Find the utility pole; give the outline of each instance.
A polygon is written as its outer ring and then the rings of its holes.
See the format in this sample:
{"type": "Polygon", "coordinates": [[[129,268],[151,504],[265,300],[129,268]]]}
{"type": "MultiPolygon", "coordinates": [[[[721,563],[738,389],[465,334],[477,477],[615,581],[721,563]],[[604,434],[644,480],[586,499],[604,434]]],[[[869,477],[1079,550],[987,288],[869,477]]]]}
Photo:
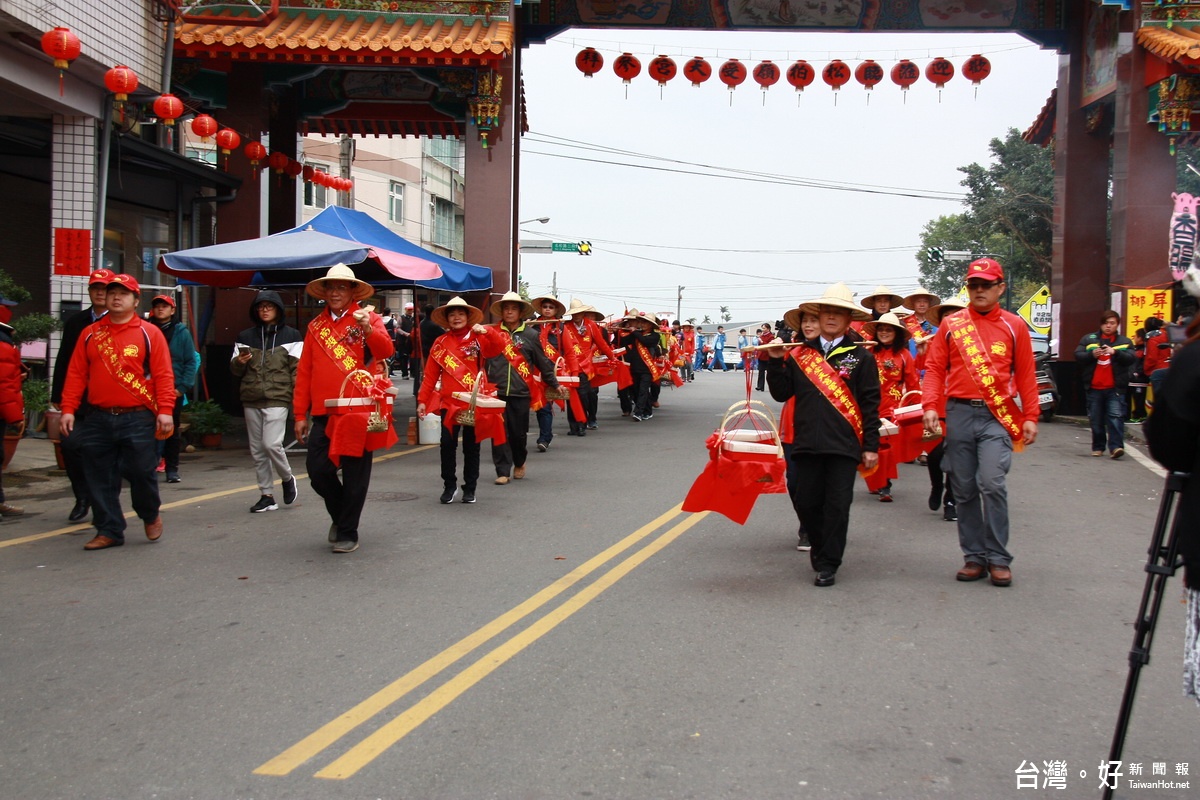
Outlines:
{"type": "Polygon", "coordinates": [[[552,274],[552,287],[551,296],[557,298],[557,274],[555,270],[552,274]]]}
{"type": "Polygon", "coordinates": [[[682,286],[678,286],[677,295],[677,301],[676,320],[682,323],[681,316],[681,308],[682,292],[686,287],[682,286]]]}

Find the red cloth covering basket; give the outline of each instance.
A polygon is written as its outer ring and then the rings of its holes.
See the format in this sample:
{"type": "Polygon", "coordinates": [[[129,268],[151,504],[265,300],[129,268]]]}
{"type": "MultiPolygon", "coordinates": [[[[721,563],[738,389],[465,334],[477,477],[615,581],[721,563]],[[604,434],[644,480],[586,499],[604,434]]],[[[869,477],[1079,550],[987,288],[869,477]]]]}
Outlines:
{"type": "Polygon", "coordinates": [[[746,400],[735,404],[727,411],[719,427],[706,440],[710,458],[701,474],[693,484],[681,508],[686,512],[715,511],[740,524],[745,523],[759,495],[770,493],[786,493],[786,465],[776,422],[770,410],[759,401],[746,400]]]}

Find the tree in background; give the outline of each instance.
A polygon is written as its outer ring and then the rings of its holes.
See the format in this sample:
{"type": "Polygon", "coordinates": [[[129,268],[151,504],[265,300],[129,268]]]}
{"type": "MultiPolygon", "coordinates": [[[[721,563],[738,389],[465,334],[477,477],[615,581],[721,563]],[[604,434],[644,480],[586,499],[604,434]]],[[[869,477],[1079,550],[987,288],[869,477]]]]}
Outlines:
{"type": "Polygon", "coordinates": [[[963,250],[979,255],[992,255],[1004,265],[1011,296],[1016,305],[1049,280],[1051,272],[1053,196],[1053,150],[1024,142],[1017,129],[1009,129],[1005,140],[995,138],[988,144],[994,159],[989,167],[973,164],[958,169],[966,176],[961,183],[967,190],[963,213],[940,217],[927,223],[921,235],[921,252],[917,255],[922,285],[941,296],[952,296],[961,289],[965,263],[936,258],[936,251],[963,250]]]}
{"type": "Polygon", "coordinates": [[[720,316],[721,320],[725,322],[729,322],[732,318],[731,314],[728,306],[720,306],[720,316]]]}

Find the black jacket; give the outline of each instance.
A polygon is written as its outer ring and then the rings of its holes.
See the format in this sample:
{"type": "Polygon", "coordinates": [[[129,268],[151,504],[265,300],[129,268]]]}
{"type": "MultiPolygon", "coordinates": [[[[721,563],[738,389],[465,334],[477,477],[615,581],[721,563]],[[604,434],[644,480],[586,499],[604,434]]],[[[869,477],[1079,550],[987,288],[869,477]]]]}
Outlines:
{"type": "MultiPolygon", "coordinates": [[[[1129,338],[1117,334],[1111,344],[1113,348],[1112,365],[1114,383],[1117,389],[1127,389],[1137,358],[1134,346],[1129,338]]],[[[1075,360],[1079,367],[1079,374],[1085,388],[1090,388],[1097,362],[1096,351],[1103,340],[1101,332],[1097,331],[1086,335],[1082,338],[1074,354],[1075,360]]]]}
{"type": "MultiPolygon", "coordinates": [[[[871,352],[854,341],[842,340],[826,360],[834,367],[847,373],[843,379],[858,404],[863,420],[863,438],[861,446],[853,429],[818,388],[806,376],[792,357],[768,359],[766,377],[769,390],[775,400],[783,402],[795,396],[793,453],[847,456],[859,461],[863,452],[879,452],[879,408],[881,392],[877,364],[871,352]]],[[[800,345],[820,352],[819,337],[800,345]]]]}
{"type": "Polygon", "coordinates": [[[52,380],[51,401],[57,406],[61,403],[67,370],[74,349],[84,329],[93,323],[92,312],[90,306],[68,317],[63,327],[59,347],[55,361],[52,380]]]}
{"type": "Polygon", "coordinates": [[[1156,397],[1153,411],[1146,424],[1145,430],[1151,453],[1163,466],[1172,471],[1191,473],[1180,496],[1175,514],[1178,536],[1178,547],[1186,565],[1185,582],[1190,589],[1200,589],[1200,342],[1191,342],[1175,355],[1160,394],[1156,397]]]}
{"type": "MultiPolygon", "coordinates": [[[[508,333],[502,326],[498,326],[502,336],[511,337],[530,368],[532,374],[541,374],[544,387],[558,387],[558,382],[555,373],[555,365],[544,355],[537,333],[523,322],[515,332],[508,333]]],[[[499,395],[506,396],[528,397],[531,393],[525,380],[519,375],[505,356],[500,355],[486,360],[486,367],[489,382],[497,386],[499,395]]]]}
{"type": "Polygon", "coordinates": [[[651,370],[649,365],[644,362],[637,350],[637,344],[642,344],[653,358],[661,355],[661,339],[657,331],[643,333],[631,330],[621,331],[617,338],[618,346],[626,347],[625,359],[630,366],[631,373],[650,374],[651,370]]]}

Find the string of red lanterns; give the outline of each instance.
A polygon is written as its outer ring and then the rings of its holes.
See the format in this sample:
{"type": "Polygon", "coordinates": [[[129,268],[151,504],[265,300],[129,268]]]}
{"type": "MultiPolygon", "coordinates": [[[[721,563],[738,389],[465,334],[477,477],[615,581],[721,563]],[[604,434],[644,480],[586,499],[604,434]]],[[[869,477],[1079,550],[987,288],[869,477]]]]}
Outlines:
{"type": "MultiPolygon", "coordinates": [[[[281,176],[286,173],[290,178],[297,178],[343,192],[353,192],[353,180],[329,174],[304,165],[282,153],[269,153],[259,141],[249,141],[242,150],[257,173],[258,164],[265,159],[271,169],[281,176]]],[[[40,41],[43,52],[53,60],[60,76],[60,97],[64,92],[64,74],[71,62],[80,56],[82,48],[79,38],[67,28],[60,26],[43,34],[40,41]]],[[[242,137],[232,128],[220,128],[216,120],[208,114],[198,114],[191,121],[191,129],[205,144],[215,135],[216,145],[225,158],[225,168],[232,152],[242,146],[242,137]]],[[[106,71],[103,78],[105,87],[112,93],[117,103],[125,103],[140,84],[135,72],[127,66],[117,65],[106,71]]],[[[173,94],[163,93],[152,102],[153,113],[169,131],[186,111],[183,102],[173,94]]],[[[593,48],[588,48],[576,57],[576,66],[588,77],[599,71],[604,63],[603,56],[593,48]]],[[[629,53],[629,58],[621,68],[630,74],[626,82],[640,73],[640,62],[629,53]]],[[[670,66],[669,73],[658,72],[664,83],[675,76],[675,63],[664,56],[670,66]]],[[[124,105],[120,111],[124,118],[124,105]]]]}
{"type": "MultiPolygon", "coordinates": [[[[869,92],[884,80],[884,67],[869,58],[852,70],[843,60],[833,59],[821,71],[822,80],[835,92],[835,105],[838,91],[853,78],[869,92]]],[[[906,103],[908,89],[917,82],[923,71],[910,59],[902,59],[890,69],[890,80],[902,89],[906,103]]],[[[936,57],[925,67],[924,76],[939,90],[939,103],[942,89],[956,74],[955,65],[946,58],[936,57]]],[[[815,79],[817,71],[807,62],[801,59],[791,64],[783,74],[799,96],[815,79]]],[[[981,54],[974,54],[963,63],[961,74],[972,82],[977,94],[979,84],[991,74],[991,62],[981,54]]],[[[731,94],[747,78],[747,68],[737,59],[729,59],[722,64],[717,72],[719,78],[728,88],[731,94]]],[[[628,98],[628,86],[641,72],[641,61],[631,53],[625,52],[614,61],[613,70],[622,80],[628,98]]],[[[677,75],[674,59],[661,54],[650,62],[647,74],[658,83],[660,90],[677,75]]],[[[713,68],[703,57],[697,56],[686,61],[681,73],[697,88],[712,76],[713,68]]],[[[575,65],[589,79],[603,68],[604,56],[593,47],[587,47],[576,54],[575,65]]],[[[769,60],[763,60],[750,73],[764,93],[781,78],[780,68],[769,60]]]]}

